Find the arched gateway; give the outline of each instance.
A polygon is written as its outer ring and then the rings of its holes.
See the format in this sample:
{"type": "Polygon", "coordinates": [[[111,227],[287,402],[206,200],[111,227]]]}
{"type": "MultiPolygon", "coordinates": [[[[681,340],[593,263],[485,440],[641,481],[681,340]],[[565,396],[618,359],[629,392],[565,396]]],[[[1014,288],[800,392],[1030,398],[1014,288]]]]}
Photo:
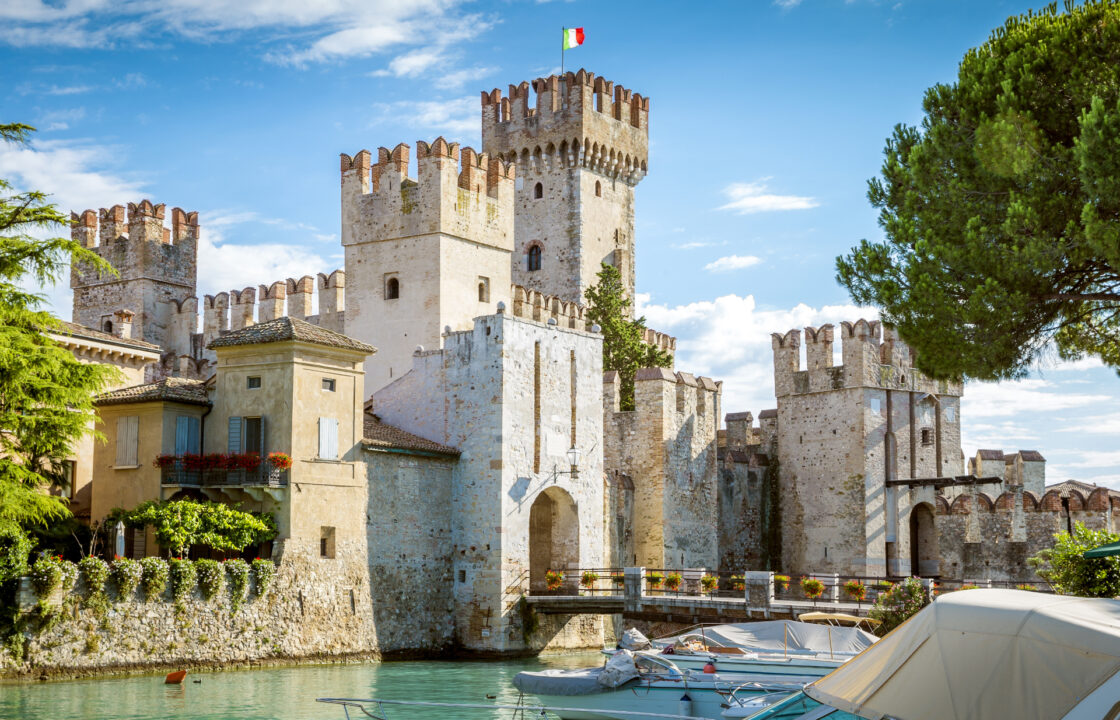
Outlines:
{"type": "MultiPolygon", "coordinates": [[[[577,505],[569,493],[558,487],[549,487],[538,495],[530,508],[529,527],[529,549],[530,587],[534,590],[542,590],[546,588],[545,574],[548,569],[566,571],[570,567],[579,567],[579,526],[577,505]]],[[[579,579],[567,577],[568,582],[579,579]]]]}
{"type": "Polygon", "coordinates": [[[939,576],[939,552],[934,513],[932,507],[927,503],[921,503],[912,509],[910,517],[911,573],[923,577],[939,576]]]}

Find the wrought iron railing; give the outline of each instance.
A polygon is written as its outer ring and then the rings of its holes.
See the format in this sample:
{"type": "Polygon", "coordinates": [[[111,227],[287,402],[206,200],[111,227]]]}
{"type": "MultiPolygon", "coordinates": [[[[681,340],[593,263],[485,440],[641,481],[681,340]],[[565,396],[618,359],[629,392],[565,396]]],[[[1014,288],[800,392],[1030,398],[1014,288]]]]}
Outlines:
{"type": "Polygon", "coordinates": [[[175,485],[187,487],[287,487],[289,480],[289,471],[275,469],[265,463],[253,470],[241,469],[234,470],[218,469],[192,470],[181,467],[181,463],[176,463],[176,466],[161,468],[161,482],[165,485],[175,485]]]}

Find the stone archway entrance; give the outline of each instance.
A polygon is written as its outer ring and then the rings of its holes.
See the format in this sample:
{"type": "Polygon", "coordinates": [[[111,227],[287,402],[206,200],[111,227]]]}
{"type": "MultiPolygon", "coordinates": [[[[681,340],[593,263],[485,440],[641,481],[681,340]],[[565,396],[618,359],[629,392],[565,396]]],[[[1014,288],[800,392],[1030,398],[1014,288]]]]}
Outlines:
{"type": "Polygon", "coordinates": [[[934,513],[933,508],[927,503],[920,503],[911,510],[910,521],[911,574],[923,577],[939,576],[939,552],[934,513]]]}
{"type": "MultiPolygon", "coordinates": [[[[540,493],[530,508],[529,527],[529,562],[531,590],[546,590],[545,572],[550,569],[565,571],[570,567],[579,567],[579,526],[577,505],[569,493],[558,487],[551,487],[540,493]]],[[[566,577],[564,583],[578,582],[578,578],[566,577]]]]}

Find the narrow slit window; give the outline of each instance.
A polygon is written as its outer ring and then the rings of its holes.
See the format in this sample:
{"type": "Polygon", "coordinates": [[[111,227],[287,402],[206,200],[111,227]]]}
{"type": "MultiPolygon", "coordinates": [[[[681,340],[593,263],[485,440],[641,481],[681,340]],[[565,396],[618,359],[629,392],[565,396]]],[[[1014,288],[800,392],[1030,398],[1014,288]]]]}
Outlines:
{"type": "Polygon", "coordinates": [[[543,184],[539,182],[535,184],[534,191],[534,199],[539,199],[543,198],[543,184]]]}
{"type": "Polygon", "coordinates": [[[540,245],[535,245],[529,248],[527,255],[527,269],[530,271],[538,271],[541,269],[542,259],[542,251],[540,245]]]}

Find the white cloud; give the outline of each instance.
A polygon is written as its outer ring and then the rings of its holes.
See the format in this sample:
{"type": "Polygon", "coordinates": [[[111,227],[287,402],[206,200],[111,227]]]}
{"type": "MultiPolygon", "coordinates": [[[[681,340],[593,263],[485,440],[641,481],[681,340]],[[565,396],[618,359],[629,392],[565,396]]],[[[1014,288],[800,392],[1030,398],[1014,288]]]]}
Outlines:
{"type": "Polygon", "coordinates": [[[332,265],[332,259],[308,250],[305,245],[277,243],[255,244],[239,244],[226,241],[219,227],[227,227],[234,222],[216,225],[213,221],[201,223],[200,232],[198,266],[207,270],[199,273],[198,296],[248,287],[256,288],[260,284],[266,285],[292,277],[297,278],[337,269],[339,264],[332,265]]]}
{"type": "Polygon", "coordinates": [[[761,258],[754,256],[749,256],[729,255],[718,259],[705,265],[704,269],[709,272],[728,272],[748,268],[756,265],[762,262],[761,258]]]}
{"type": "Polygon", "coordinates": [[[813,197],[774,194],[769,192],[766,182],[771,178],[764,178],[750,183],[732,183],[722,190],[730,201],[718,208],[722,210],[731,210],[741,214],[750,214],[764,212],[812,209],[820,205],[813,197]]]}
{"type": "Polygon", "coordinates": [[[38,190],[50,194],[49,200],[64,210],[105,207],[139,197],[143,183],[138,180],[92,169],[112,165],[114,153],[112,148],[81,141],[37,140],[26,146],[0,145],[0,176],[9,179],[17,188],[38,190]]]}
{"type": "Polygon", "coordinates": [[[478,100],[475,96],[443,101],[400,101],[388,104],[380,104],[375,106],[382,116],[393,116],[397,121],[429,131],[433,138],[440,134],[457,138],[477,138],[479,133],[478,100]]]}
{"type": "Polygon", "coordinates": [[[874,310],[850,305],[827,306],[816,308],[801,304],[789,309],[758,309],[754,296],[725,295],[709,301],[701,301],[675,306],[653,303],[648,295],[637,294],[637,313],[645,316],[649,327],[678,337],[676,364],[678,370],[723,380],[723,412],[751,411],[757,415],[758,411],[776,406],[773,391],[773,364],[770,333],[857,319],[861,317],[872,319],[877,316],[874,310]]]}
{"type": "Polygon", "coordinates": [[[470,82],[475,82],[494,72],[497,68],[480,66],[476,66],[454,71],[446,72],[435,78],[434,82],[435,86],[442,89],[453,90],[457,89],[470,82]]]}
{"type": "Polygon", "coordinates": [[[773,0],[773,4],[784,9],[788,9],[796,7],[801,4],[802,0],[773,0]]]}
{"type": "Polygon", "coordinates": [[[967,383],[962,404],[962,416],[972,418],[1010,417],[1029,414],[1039,417],[1044,417],[1054,412],[1112,402],[1112,398],[1108,395],[1067,392],[1062,390],[1059,383],[1039,378],[1030,378],[1025,380],[994,383],[967,383]]]}
{"type": "MultiPolygon", "coordinates": [[[[709,247],[715,246],[718,244],[716,243],[708,241],[693,241],[679,244],[675,244],[671,247],[681,250],[688,250],[709,247]]],[[[721,244],[725,243],[717,243],[721,244]]]]}

